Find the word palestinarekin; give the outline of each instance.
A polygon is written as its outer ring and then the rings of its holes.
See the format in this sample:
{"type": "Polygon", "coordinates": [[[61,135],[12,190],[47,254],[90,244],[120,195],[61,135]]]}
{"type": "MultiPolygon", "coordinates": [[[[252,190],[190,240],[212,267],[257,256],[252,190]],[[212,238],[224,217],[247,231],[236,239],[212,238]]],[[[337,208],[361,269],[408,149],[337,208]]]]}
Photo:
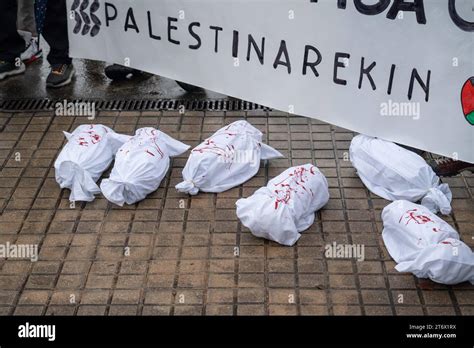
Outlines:
{"type": "MultiPolygon", "coordinates": [[[[155,15],[150,11],[146,11],[146,23],[138,22],[133,6],[129,7],[126,13],[119,13],[117,7],[111,3],[105,2],[105,23],[107,27],[116,21],[122,21],[124,32],[134,32],[140,35],[147,35],[150,40],[165,41],[173,45],[185,45],[192,50],[198,50],[202,48],[204,38],[211,41],[213,49],[216,54],[228,52],[235,59],[240,58],[244,53],[247,61],[256,60],[262,65],[271,64],[274,69],[284,69],[290,74],[300,73],[307,76],[320,77],[318,66],[327,62],[333,65],[333,83],[339,85],[345,86],[349,83],[344,78],[343,69],[352,69],[353,63],[349,64],[350,59],[357,59],[358,63],[359,77],[358,81],[354,81],[360,90],[366,86],[374,90],[382,87],[389,96],[393,89],[396,80],[397,64],[392,64],[383,68],[387,71],[385,81],[374,81],[373,73],[377,67],[377,62],[365,57],[351,57],[350,52],[335,52],[330,55],[324,54],[314,45],[308,44],[301,48],[304,58],[298,62],[296,70],[295,53],[290,50],[285,39],[279,42],[277,51],[273,52],[266,50],[267,38],[232,30],[231,42],[222,42],[223,33],[227,30],[217,25],[203,25],[197,21],[186,23],[182,20],[174,17],[166,17],[155,15]],[[189,38],[186,42],[177,39],[178,34],[185,30],[189,38]]],[[[408,100],[412,99],[416,84],[425,97],[425,102],[429,101],[430,90],[431,70],[420,72],[413,67],[410,76],[406,76],[407,92],[408,100]]]]}

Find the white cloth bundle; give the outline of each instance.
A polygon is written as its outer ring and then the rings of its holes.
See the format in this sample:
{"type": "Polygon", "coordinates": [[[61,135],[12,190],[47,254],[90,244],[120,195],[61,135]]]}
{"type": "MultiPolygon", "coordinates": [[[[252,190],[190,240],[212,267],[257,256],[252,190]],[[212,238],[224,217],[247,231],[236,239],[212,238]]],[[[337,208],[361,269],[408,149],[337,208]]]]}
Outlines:
{"type": "Polygon", "coordinates": [[[459,234],[447,223],[429,211],[426,207],[403,200],[398,200],[385,207],[382,213],[382,218],[384,226],[382,237],[390,255],[398,264],[395,268],[401,272],[411,272],[421,278],[429,278],[436,282],[446,284],[453,284],[465,281],[474,281],[474,255],[468,246],[459,240],[459,234]]]}
{"type": "Polygon", "coordinates": [[[421,204],[427,207],[436,214],[439,210],[442,214],[449,214],[451,210],[451,204],[452,194],[447,184],[440,184],[440,180],[422,157],[391,142],[363,135],[359,135],[353,138],[350,147],[350,159],[360,178],[370,191],[387,200],[407,200],[413,202],[421,200],[421,204]]]}
{"type": "Polygon", "coordinates": [[[94,201],[94,194],[100,193],[100,189],[96,183],[102,174],[110,165],[118,148],[127,140],[127,136],[121,135],[116,133],[110,128],[103,125],[81,125],[75,129],[73,133],[63,132],[68,141],[60,153],[54,164],[56,180],[61,188],[67,188],[71,190],[69,201],[94,201]]]}
{"type": "Polygon", "coordinates": [[[392,258],[398,263],[405,261],[412,260],[418,255],[421,250],[430,245],[436,244],[447,238],[459,239],[459,235],[448,223],[429,211],[426,207],[403,200],[398,200],[385,207],[382,213],[382,218],[384,227],[382,235],[385,244],[392,258]]]}
{"type": "Polygon", "coordinates": [[[148,194],[158,189],[159,186],[169,169],[170,163],[170,157],[177,156],[188,150],[189,146],[178,141],[158,130],[150,127],[137,129],[135,136],[131,137],[117,152],[114,166],[111,173],[110,178],[103,180],[100,187],[105,197],[110,201],[122,207],[124,203],[133,204],[144,199],[148,194]]]}
{"type": "Polygon", "coordinates": [[[315,212],[327,204],[329,197],[328,184],[326,178],[312,163],[288,169],[270,181],[267,186],[259,189],[251,196],[245,199],[240,199],[236,202],[238,219],[256,236],[272,240],[283,245],[293,246],[300,237],[300,232],[306,230],[313,224],[315,217],[315,212]]]}
{"type": "Polygon", "coordinates": [[[460,240],[449,238],[436,244],[428,246],[420,252],[415,260],[403,262],[397,265],[396,269],[401,272],[410,272],[420,278],[429,278],[437,283],[446,284],[456,284],[468,281],[474,285],[474,254],[468,246],[460,240]]]}
{"type": "Polygon", "coordinates": [[[269,146],[262,143],[262,133],[245,120],[239,120],[219,130],[193,150],[182,172],[184,181],[176,185],[176,189],[181,192],[196,195],[199,191],[216,193],[225,191],[241,184],[252,178],[258,172],[261,160],[283,157],[279,152],[269,146]]]}

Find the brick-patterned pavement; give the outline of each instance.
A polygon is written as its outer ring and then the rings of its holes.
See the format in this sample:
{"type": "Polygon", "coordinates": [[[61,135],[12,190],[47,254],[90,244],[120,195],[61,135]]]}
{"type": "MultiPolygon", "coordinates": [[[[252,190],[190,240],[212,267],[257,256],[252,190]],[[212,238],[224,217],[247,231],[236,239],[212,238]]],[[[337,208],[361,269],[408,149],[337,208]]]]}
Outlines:
{"type": "MultiPolygon", "coordinates": [[[[396,272],[381,238],[381,210],[388,202],[368,193],[347,159],[348,148],[354,133],[317,121],[276,112],[189,112],[183,115],[172,112],[101,112],[94,122],[107,125],[119,132],[131,134],[140,126],[154,126],[193,146],[224,125],[243,117],[265,133],[267,142],[282,152],[287,158],[272,161],[261,168],[256,177],[239,187],[221,194],[201,194],[191,198],[174,190],[188,155],[173,159],[172,169],[157,192],[138,204],[122,208],[110,204],[100,195],[93,203],[79,203],[70,208],[68,190],[60,190],[54,179],[54,161],[64,142],[62,132],[91,121],[83,117],[53,117],[53,112],[39,113],[0,113],[0,244],[39,244],[39,260],[0,259],[0,314],[5,315],[252,315],[309,315],[474,315],[474,287],[470,285],[444,286],[396,272]],[[235,213],[235,201],[250,194],[289,166],[314,162],[329,179],[331,200],[318,214],[315,222],[294,247],[285,247],[254,237],[239,223],[235,213]],[[360,263],[354,259],[328,259],[324,257],[324,246],[334,242],[364,244],[366,260],[360,263]]],[[[474,175],[465,175],[443,180],[449,183],[454,194],[452,215],[447,218],[468,245],[474,247],[474,175]]]]}

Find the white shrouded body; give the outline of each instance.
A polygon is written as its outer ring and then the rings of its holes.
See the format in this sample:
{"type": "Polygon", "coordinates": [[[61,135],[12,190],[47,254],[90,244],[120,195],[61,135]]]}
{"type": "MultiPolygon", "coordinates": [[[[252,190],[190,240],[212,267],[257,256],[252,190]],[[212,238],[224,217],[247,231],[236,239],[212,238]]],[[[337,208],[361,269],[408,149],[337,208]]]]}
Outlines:
{"type": "Polygon", "coordinates": [[[398,200],[385,207],[382,213],[382,218],[384,227],[382,236],[388,252],[397,263],[396,269],[401,272],[411,272],[421,278],[429,278],[436,282],[446,284],[454,284],[466,281],[474,282],[474,255],[469,247],[459,240],[459,234],[447,223],[431,212],[426,207],[403,200],[398,200]]]}
{"type": "Polygon", "coordinates": [[[170,156],[177,156],[188,150],[189,146],[178,141],[158,130],[150,127],[137,129],[135,136],[131,137],[117,152],[113,169],[109,178],[102,181],[100,187],[105,197],[110,201],[122,207],[124,203],[133,204],[144,199],[147,195],[158,189],[159,186],[169,169],[170,163],[170,156]]]}
{"type": "Polygon", "coordinates": [[[228,190],[245,182],[257,174],[260,167],[260,160],[282,157],[281,153],[262,143],[262,133],[245,120],[240,120],[220,129],[193,150],[182,172],[184,181],[175,186],[178,191],[195,195],[200,191],[218,193],[228,190]]]}
{"type": "Polygon", "coordinates": [[[474,254],[468,246],[460,240],[449,238],[438,243],[428,246],[420,252],[415,260],[403,262],[397,265],[396,269],[401,272],[410,272],[420,278],[428,278],[438,283],[451,285],[468,281],[474,285],[474,254]]]}
{"type": "Polygon", "coordinates": [[[448,223],[429,211],[426,207],[403,200],[398,200],[385,207],[382,213],[382,218],[384,225],[382,236],[387,249],[392,257],[397,263],[413,259],[421,250],[430,245],[438,243],[447,238],[459,239],[459,235],[448,223]]]}
{"type": "Polygon", "coordinates": [[[315,217],[315,212],[327,204],[329,197],[328,184],[324,175],[312,163],[288,169],[270,181],[266,186],[261,188],[248,198],[240,199],[236,202],[238,219],[256,236],[268,239],[284,245],[291,246],[301,237],[300,232],[306,230],[313,224],[315,217]]]}
{"type": "Polygon", "coordinates": [[[435,213],[439,211],[444,214],[449,214],[451,210],[451,204],[452,194],[447,184],[440,184],[440,180],[422,157],[391,142],[363,135],[359,135],[353,138],[350,147],[350,159],[360,178],[368,189],[375,194],[388,200],[407,200],[413,202],[421,201],[421,203],[435,213]]]}
{"type": "Polygon", "coordinates": [[[61,188],[67,188],[71,190],[69,201],[94,201],[94,195],[100,193],[100,189],[96,183],[102,174],[110,165],[118,148],[126,141],[127,137],[118,134],[108,127],[101,125],[81,125],[75,129],[73,133],[64,132],[68,141],[60,153],[54,164],[56,180],[61,188]]]}

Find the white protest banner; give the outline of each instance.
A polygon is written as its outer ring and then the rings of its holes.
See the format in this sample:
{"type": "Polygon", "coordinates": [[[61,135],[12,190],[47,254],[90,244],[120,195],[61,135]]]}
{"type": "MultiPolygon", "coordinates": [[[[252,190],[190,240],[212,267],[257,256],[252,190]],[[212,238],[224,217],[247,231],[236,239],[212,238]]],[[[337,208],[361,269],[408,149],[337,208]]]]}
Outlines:
{"type": "Polygon", "coordinates": [[[73,57],[113,62],[203,87],[215,91],[292,113],[318,119],[347,129],[467,161],[474,162],[474,18],[473,0],[251,0],[68,0],[70,51],[73,57]]]}

